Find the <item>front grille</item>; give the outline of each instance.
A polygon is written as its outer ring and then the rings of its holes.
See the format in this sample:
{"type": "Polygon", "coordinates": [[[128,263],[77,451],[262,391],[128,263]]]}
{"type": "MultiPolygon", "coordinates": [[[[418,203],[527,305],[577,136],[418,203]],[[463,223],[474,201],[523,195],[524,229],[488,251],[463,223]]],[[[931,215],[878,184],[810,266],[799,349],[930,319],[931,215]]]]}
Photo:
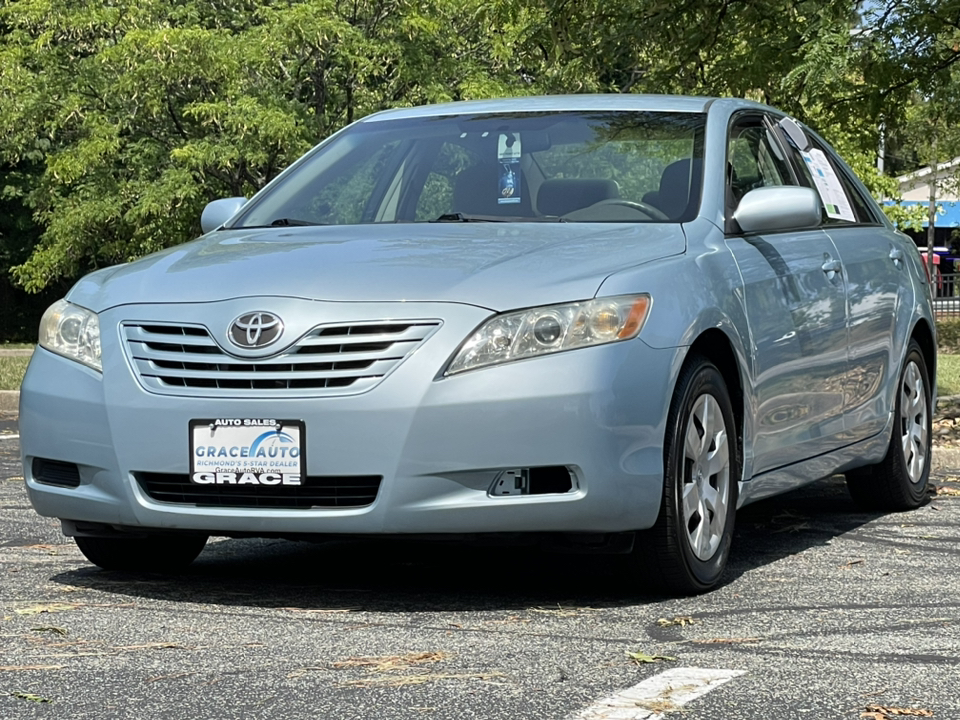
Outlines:
{"type": "Polygon", "coordinates": [[[261,397],[352,394],[369,390],[409,356],[441,324],[436,320],[325,325],[314,328],[292,346],[276,356],[262,359],[241,358],[225,353],[204,326],[127,322],[122,324],[124,345],[141,384],[149,391],[171,395],[235,397],[261,397]]]}
{"type": "Polygon", "coordinates": [[[34,458],[32,462],[32,472],[34,480],[41,483],[63,487],[74,488],[79,487],[81,479],[77,464],[40,458],[34,458]]]}
{"type": "Polygon", "coordinates": [[[143,491],[156,501],[205,507],[296,509],[335,507],[361,507],[370,505],[375,501],[382,480],[382,476],[306,476],[301,486],[268,486],[200,485],[190,482],[189,475],[142,472],[134,474],[143,491]]]}

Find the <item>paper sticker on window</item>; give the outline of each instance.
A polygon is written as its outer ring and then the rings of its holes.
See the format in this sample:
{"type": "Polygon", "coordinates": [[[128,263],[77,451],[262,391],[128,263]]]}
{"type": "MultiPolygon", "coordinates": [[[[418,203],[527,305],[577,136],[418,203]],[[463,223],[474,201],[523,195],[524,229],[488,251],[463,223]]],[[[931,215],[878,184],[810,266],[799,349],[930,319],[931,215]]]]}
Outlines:
{"type": "Polygon", "coordinates": [[[521,171],[520,167],[521,151],[521,142],[519,133],[500,133],[498,141],[498,151],[499,171],[498,194],[497,200],[498,204],[521,203],[521,171]]]}
{"type": "Polygon", "coordinates": [[[816,148],[812,148],[808,151],[800,152],[808,167],[828,216],[832,218],[855,222],[856,217],[841,183],[828,159],[822,151],[816,148]]]}

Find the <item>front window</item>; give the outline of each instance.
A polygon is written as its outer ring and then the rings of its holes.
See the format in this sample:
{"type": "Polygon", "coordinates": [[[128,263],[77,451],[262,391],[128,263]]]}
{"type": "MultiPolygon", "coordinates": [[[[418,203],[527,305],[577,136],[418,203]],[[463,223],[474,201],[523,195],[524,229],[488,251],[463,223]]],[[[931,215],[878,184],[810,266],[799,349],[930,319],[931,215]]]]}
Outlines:
{"type": "Polygon", "coordinates": [[[538,112],[431,117],[358,123],[317,150],[249,206],[231,226],[236,228],[281,225],[346,225],[371,223],[495,221],[510,222],[684,222],[695,218],[699,204],[702,170],[704,114],[641,112],[538,112]]]}

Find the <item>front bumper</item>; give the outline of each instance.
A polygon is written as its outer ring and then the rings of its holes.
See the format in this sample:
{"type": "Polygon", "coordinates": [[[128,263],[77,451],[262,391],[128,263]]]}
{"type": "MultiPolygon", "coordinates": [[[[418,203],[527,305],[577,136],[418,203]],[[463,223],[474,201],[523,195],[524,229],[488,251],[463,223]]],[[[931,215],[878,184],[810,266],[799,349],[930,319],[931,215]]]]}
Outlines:
{"type": "MultiPolygon", "coordinates": [[[[438,379],[438,373],[459,344],[490,313],[472,306],[421,303],[355,304],[312,302],[309,310],[322,316],[442,318],[442,327],[374,389],[355,395],[234,399],[162,395],[149,392],[139,383],[123,352],[120,326],[132,316],[175,320],[179,306],[125,306],[101,313],[104,375],[38,348],[21,388],[20,432],[26,482],[31,501],[40,515],[132,528],[202,531],[211,534],[354,534],[552,532],[617,532],[650,527],[659,513],[662,484],[662,443],[670,393],[683,356],[679,349],[654,350],[638,340],[556,354],[438,379]],[[306,430],[308,475],[377,475],[383,478],[376,500],[366,507],[287,509],[212,507],[157,501],[148,496],[135,479],[135,473],[189,473],[189,420],[215,417],[272,417],[304,420],[306,430]],[[492,479],[503,469],[561,465],[573,469],[575,487],[566,493],[499,497],[489,494],[492,479]],[[80,487],[66,488],[38,482],[31,472],[34,458],[76,463],[80,470],[80,487]]],[[[233,300],[225,315],[236,312],[233,300]]]]}

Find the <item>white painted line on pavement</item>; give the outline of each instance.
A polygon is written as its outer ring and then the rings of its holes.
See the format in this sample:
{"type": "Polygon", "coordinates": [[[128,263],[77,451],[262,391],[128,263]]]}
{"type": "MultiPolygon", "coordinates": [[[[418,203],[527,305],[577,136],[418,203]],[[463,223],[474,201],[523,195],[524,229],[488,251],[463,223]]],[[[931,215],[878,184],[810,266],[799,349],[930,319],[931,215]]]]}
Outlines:
{"type": "Polygon", "coordinates": [[[656,675],[600,701],[575,716],[573,720],[661,720],[665,715],[676,711],[685,704],[700,697],[746,671],[739,670],[685,668],[675,668],[656,675]]]}
{"type": "Polygon", "coordinates": [[[19,434],[13,434],[9,435],[0,435],[0,440],[11,439],[19,439],[19,434]]]}

